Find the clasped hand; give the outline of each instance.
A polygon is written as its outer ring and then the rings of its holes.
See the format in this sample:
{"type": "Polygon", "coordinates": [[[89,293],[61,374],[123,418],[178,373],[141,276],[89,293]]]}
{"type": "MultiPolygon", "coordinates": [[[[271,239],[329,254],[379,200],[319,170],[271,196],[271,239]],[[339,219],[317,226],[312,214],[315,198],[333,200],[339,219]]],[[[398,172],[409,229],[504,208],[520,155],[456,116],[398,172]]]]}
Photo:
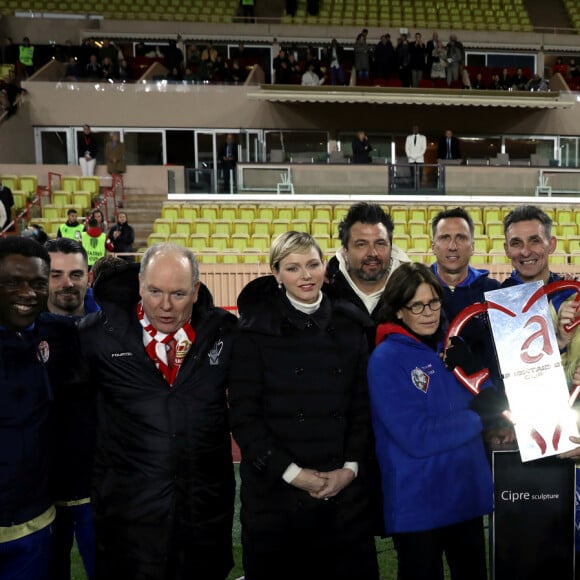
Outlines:
{"type": "Polygon", "coordinates": [[[326,472],[321,472],[313,469],[303,468],[290,484],[309,493],[312,498],[324,500],[335,496],[352,482],[354,478],[354,473],[351,469],[345,468],[338,469],[326,472]]]}

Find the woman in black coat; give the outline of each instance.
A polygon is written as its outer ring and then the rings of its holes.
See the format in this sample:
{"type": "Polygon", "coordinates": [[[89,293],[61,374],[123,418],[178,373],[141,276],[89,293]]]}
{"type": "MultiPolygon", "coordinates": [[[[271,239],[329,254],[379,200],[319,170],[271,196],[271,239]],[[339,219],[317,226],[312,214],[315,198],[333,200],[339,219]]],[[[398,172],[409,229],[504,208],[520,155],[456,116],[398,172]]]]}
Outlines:
{"type": "MultiPolygon", "coordinates": [[[[128,253],[133,252],[133,245],[135,237],[134,229],[128,223],[127,213],[123,212],[119,212],[117,216],[117,222],[109,231],[107,241],[108,249],[116,253],[128,253]]],[[[127,261],[134,262],[134,257],[132,256],[120,256],[127,261]]]]}
{"type": "Polygon", "coordinates": [[[322,251],[309,234],[290,231],[282,234],[274,241],[270,251],[270,263],[273,275],[255,279],[243,289],[238,299],[241,332],[234,345],[229,393],[232,433],[241,450],[241,510],[243,561],[246,580],[318,578],[378,580],[378,571],[369,501],[368,466],[370,439],[369,405],[366,379],[367,343],[359,311],[348,302],[332,301],[321,292],[325,274],[322,251]]]}

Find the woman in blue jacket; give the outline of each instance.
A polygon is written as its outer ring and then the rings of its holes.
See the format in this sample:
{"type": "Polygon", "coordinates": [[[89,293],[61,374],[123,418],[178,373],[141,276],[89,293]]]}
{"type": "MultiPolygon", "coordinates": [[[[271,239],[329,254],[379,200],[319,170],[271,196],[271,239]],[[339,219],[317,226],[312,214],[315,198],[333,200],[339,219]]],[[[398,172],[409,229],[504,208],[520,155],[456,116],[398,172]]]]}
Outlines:
{"type": "Polygon", "coordinates": [[[370,358],[368,372],[372,416],[384,499],[384,516],[387,533],[392,534],[399,561],[399,580],[436,580],[444,577],[442,556],[445,552],[452,579],[483,580],[487,579],[484,534],[482,516],[491,512],[493,504],[493,482],[482,438],[483,425],[477,404],[487,395],[475,397],[457,381],[442,359],[443,319],[441,310],[443,294],[442,287],[427,266],[419,263],[401,264],[390,278],[384,292],[377,333],[377,345],[370,358]]]}

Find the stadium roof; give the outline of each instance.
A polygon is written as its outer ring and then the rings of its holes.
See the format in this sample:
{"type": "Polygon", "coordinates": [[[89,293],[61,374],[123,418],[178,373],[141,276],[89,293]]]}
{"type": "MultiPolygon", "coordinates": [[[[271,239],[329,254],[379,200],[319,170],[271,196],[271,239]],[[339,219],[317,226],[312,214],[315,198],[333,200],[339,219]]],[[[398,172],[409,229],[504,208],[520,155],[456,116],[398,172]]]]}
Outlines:
{"type": "Polygon", "coordinates": [[[247,97],[252,100],[261,100],[276,103],[351,103],[397,105],[412,105],[482,107],[494,107],[540,109],[569,108],[574,107],[575,99],[563,98],[560,92],[495,91],[444,89],[422,89],[391,87],[351,87],[329,86],[312,87],[306,86],[271,85],[262,84],[258,90],[248,92],[247,97]]]}

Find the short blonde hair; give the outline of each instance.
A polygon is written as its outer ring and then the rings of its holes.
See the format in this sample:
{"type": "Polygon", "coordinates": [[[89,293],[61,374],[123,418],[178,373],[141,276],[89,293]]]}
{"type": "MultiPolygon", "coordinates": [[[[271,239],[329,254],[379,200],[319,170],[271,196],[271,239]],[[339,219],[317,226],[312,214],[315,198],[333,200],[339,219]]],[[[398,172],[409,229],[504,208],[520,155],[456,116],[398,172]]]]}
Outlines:
{"type": "Polygon", "coordinates": [[[288,231],[277,236],[271,245],[270,252],[270,267],[274,270],[279,271],[279,262],[292,253],[306,253],[313,248],[315,248],[321,260],[323,260],[323,253],[320,247],[314,238],[307,233],[294,231],[288,231]]]}

